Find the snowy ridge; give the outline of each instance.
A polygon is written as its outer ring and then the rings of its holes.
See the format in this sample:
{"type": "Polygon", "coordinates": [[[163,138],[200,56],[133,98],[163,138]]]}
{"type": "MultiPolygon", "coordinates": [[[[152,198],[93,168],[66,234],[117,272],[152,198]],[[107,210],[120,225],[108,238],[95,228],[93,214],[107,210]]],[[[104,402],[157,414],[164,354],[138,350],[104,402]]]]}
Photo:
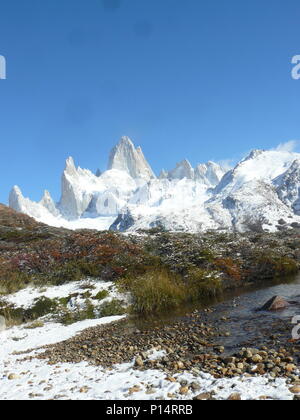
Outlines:
{"type": "Polygon", "coordinates": [[[118,145],[114,147],[110,155],[107,171],[94,174],[90,171],[76,166],[72,158],[68,158],[62,177],[62,192],[60,201],[56,204],[47,190],[39,204],[23,197],[20,187],[15,186],[10,193],[9,204],[13,209],[25,213],[46,224],[74,229],[81,228],[108,229],[133,232],[139,229],[147,229],[159,226],[172,231],[190,231],[195,232],[213,229],[246,231],[254,227],[271,231],[300,222],[300,154],[281,150],[262,151],[254,150],[227,173],[218,163],[210,162],[193,167],[186,159],[176,165],[175,169],[167,171],[163,169],[159,177],[155,176],[140,147],[136,148],[128,137],[123,137],[118,145]]]}

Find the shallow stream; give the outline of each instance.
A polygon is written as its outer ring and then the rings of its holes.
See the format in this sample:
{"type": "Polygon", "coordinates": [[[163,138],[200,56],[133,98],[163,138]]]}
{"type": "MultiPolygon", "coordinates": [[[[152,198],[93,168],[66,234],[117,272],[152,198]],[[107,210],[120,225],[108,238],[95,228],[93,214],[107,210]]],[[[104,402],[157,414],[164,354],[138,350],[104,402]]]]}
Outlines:
{"type": "Polygon", "coordinates": [[[144,320],[138,318],[131,322],[132,327],[140,329],[155,327],[162,325],[170,324],[179,319],[189,322],[193,321],[193,314],[196,312],[203,312],[203,320],[217,327],[226,333],[221,335],[219,339],[217,338],[216,343],[225,347],[227,353],[231,353],[235,349],[242,346],[247,347],[261,346],[266,345],[268,340],[271,341],[281,337],[281,341],[292,339],[292,331],[295,326],[292,321],[295,316],[300,314],[300,274],[295,277],[270,282],[265,282],[258,287],[253,286],[228,292],[224,294],[217,299],[211,299],[196,305],[186,305],[172,312],[144,320]],[[281,296],[290,301],[297,302],[286,309],[274,312],[258,311],[269,299],[277,295],[281,296]],[[227,338],[226,332],[230,334],[227,338]]]}

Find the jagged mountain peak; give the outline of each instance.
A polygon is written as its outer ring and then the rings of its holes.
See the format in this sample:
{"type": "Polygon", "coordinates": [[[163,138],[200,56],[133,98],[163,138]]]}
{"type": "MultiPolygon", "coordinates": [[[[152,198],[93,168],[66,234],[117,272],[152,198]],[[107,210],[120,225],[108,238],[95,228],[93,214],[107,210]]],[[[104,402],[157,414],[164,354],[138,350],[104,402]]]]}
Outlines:
{"type": "Polygon", "coordinates": [[[22,212],[22,207],[20,206],[20,202],[23,198],[23,195],[20,188],[16,185],[11,189],[9,197],[9,206],[15,210],[21,212],[22,212]]]}
{"type": "Polygon", "coordinates": [[[223,177],[226,172],[224,168],[223,168],[217,163],[210,161],[206,162],[208,163],[202,163],[196,166],[195,171],[195,180],[199,181],[208,186],[213,187],[214,187],[219,184],[219,183],[223,177]]]}
{"type": "Polygon", "coordinates": [[[170,179],[181,179],[185,178],[190,179],[194,179],[194,170],[188,159],[185,159],[178,163],[177,162],[176,168],[170,171],[168,175],[170,179]]]}
{"type": "Polygon", "coordinates": [[[279,197],[284,203],[293,208],[295,214],[300,215],[300,158],[293,160],[293,162],[286,172],[275,179],[274,183],[277,188],[277,193],[279,197]]]}
{"type": "Polygon", "coordinates": [[[159,176],[159,179],[167,179],[168,177],[168,172],[164,169],[162,169],[159,176]]]}
{"type": "Polygon", "coordinates": [[[41,201],[46,200],[52,199],[50,192],[48,190],[44,190],[44,193],[41,201]]]}
{"type": "Polygon", "coordinates": [[[300,158],[300,154],[287,151],[275,150],[253,150],[247,157],[243,159],[231,170],[225,175],[218,186],[216,187],[215,191],[216,195],[224,189],[226,193],[230,190],[235,190],[245,183],[255,180],[264,180],[272,184],[276,178],[286,172],[286,171],[296,159],[300,158]]]}
{"type": "Polygon", "coordinates": [[[137,179],[141,178],[148,179],[155,178],[154,173],[146,160],[142,151],[141,147],[135,148],[133,143],[129,137],[123,136],[118,144],[111,150],[108,166],[108,170],[116,169],[118,170],[127,172],[132,178],[137,179]]]}
{"type": "Polygon", "coordinates": [[[134,147],[134,144],[132,140],[127,136],[122,136],[120,140],[119,145],[127,145],[131,147],[134,147]]]}
{"type": "Polygon", "coordinates": [[[19,195],[23,195],[22,194],[20,187],[17,185],[13,186],[13,187],[11,191],[11,193],[19,195]]]}
{"type": "Polygon", "coordinates": [[[19,187],[15,186],[10,193],[10,207],[33,217],[37,220],[56,226],[63,226],[71,228],[80,228],[87,227],[107,230],[110,226],[115,229],[133,231],[163,225],[167,230],[194,231],[210,229],[234,229],[243,230],[259,221],[263,221],[264,228],[276,231],[279,219],[288,220],[290,224],[300,222],[300,154],[277,150],[254,150],[227,173],[221,165],[212,161],[198,165],[194,169],[188,159],[181,160],[172,171],[164,171],[156,178],[140,147],[136,147],[129,137],[124,136],[112,150],[107,171],[94,173],[76,166],[73,158],[68,157],[62,177],[62,193],[59,203],[54,202],[49,192],[45,192],[40,202],[36,203],[24,197],[19,187]]]}
{"type": "Polygon", "coordinates": [[[75,163],[73,157],[71,157],[71,156],[67,158],[65,164],[64,175],[70,175],[72,176],[76,174],[77,173],[77,169],[75,165],[75,163]]]}
{"type": "Polygon", "coordinates": [[[67,158],[66,161],[65,165],[65,169],[76,169],[75,163],[73,157],[71,157],[71,156],[67,158]]]}
{"type": "Polygon", "coordinates": [[[254,149],[249,153],[250,154],[246,156],[243,161],[245,161],[257,158],[259,156],[265,152],[265,150],[259,149],[254,149]]]}
{"type": "Polygon", "coordinates": [[[57,217],[59,216],[59,212],[54,201],[51,196],[50,192],[47,189],[46,191],[45,189],[44,194],[40,202],[40,204],[48,210],[53,216],[57,217]]]}

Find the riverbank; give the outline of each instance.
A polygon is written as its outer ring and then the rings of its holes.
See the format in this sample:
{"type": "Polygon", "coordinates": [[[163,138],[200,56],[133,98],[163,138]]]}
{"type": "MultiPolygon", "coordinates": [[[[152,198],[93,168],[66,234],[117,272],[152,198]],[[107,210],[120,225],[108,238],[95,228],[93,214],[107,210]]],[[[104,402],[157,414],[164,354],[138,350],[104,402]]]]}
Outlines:
{"type": "MultiPolygon", "coordinates": [[[[299,359],[300,344],[291,340],[292,325],[290,317],[265,313],[258,315],[254,308],[248,308],[249,315],[241,319],[237,315],[236,300],[230,300],[208,309],[196,311],[182,318],[155,325],[155,321],[138,329],[134,322],[126,319],[115,324],[88,329],[70,340],[49,347],[39,358],[48,360],[52,363],[79,363],[84,361],[97,366],[111,367],[116,364],[127,363],[135,359],[135,368],[139,370],[156,369],[164,371],[168,375],[184,371],[190,371],[194,369],[211,374],[216,378],[233,377],[245,374],[252,376],[268,374],[272,377],[280,377],[288,379],[290,383],[299,383],[299,359]],[[147,353],[153,349],[163,352],[163,356],[153,361],[147,360],[147,353]],[[224,309],[225,305],[233,308],[229,311],[224,309]]],[[[247,300],[247,295],[241,297],[240,306],[247,300]]],[[[299,306],[294,309],[295,313],[300,307],[300,300],[299,306]]]]}
{"type": "Polygon", "coordinates": [[[288,342],[291,335],[290,312],[274,314],[263,313],[256,324],[252,323],[256,313],[246,303],[259,302],[282,287],[292,295],[299,285],[297,281],[251,292],[238,298],[232,298],[204,310],[199,310],[178,319],[166,321],[159,319],[143,324],[137,324],[132,320],[125,319],[105,325],[104,320],[90,320],[68,326],[57,325],[52,327],[46,323],[42,328],[29,331],[20,326],[6,331],[2,339],[2,350],[8,350],[1,360],[4,375],[0,379],[0,398],[45,399],[165,399],[169,400],[202,399],[299,399],[299,343],[288,342]],[[248,335],[249,324],[254,331],[248,335]],[[47,345],[38,349],[38,343],[47,345]],[[65,338],[66,341],[54,343],[65,338]]]}

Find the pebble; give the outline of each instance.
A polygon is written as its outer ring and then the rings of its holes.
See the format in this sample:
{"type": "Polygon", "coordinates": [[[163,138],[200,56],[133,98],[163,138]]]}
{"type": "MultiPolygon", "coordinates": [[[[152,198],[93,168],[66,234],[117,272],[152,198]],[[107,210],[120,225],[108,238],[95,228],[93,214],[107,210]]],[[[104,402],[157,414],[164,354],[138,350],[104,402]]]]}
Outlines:
{"type": "Polygon", "coordinates": [[[179,392],[181,395],[185,395],[189,392],[189,388],[188,386],[184,386],[180,388],[179,392]]]}
{"type": "Polygon", "coordinates": [[[193,398],[193,400],[209,400],[211,398],[211,394],[209,393],[202,393],[193,398]]]}
{"type": "Polygon", "coordinates": [[[288,390],[292,393],[295,394],[300,394],[300,385],[296,385],[292,387],[288,390]]]}
{"type": "Polygon", "coordinates": [[[228,400],[241,400],[241,395],[238,393],[235,393],[231,394],[228,398],[228,400]]]}
{"type": "Polygon", "coordinates": [[[8,375],[8,379],[11,380],[15,380],[20,379],[20,376],[16,374],[12,373],[8,375]]]}

